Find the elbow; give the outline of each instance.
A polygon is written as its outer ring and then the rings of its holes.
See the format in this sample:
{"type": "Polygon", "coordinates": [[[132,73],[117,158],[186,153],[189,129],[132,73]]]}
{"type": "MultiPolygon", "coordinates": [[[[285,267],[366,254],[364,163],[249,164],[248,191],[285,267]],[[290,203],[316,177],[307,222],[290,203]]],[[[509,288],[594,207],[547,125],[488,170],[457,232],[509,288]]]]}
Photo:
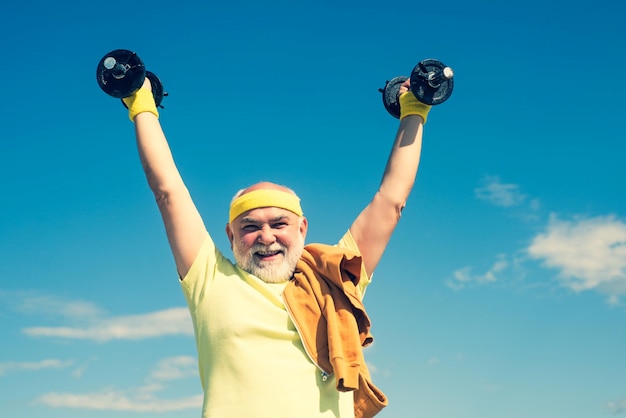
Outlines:
{"type": "Polygon", "coordinates": [[[400,204],[398,204],[395,206],[397,219],[399,220],[406,205],[406,200],[400,204]]]}
{"type": "Polygon", "coordinates": [[[148,181],[149,186],[154,196],[156,202],[159,207],[162,208],[169,206],[173,196],[180,195],[183,193],[187,193],[187,190],[185,186],[181,181],[169,182],[157,181],[153,178],[149,178],[148,181]]]}
{"type": "Polygon", "coordinates": [[[156,203],[159,208],[163,208],[167,207],[170,200],[170,194],[166,192],[162,191],[157,191],[153,190],[154,195],[156,203]]]}
{"type": "Polygon", "coordinates": [[[383,213],[387,213],[391,216],[393,215],[396,221],[400,219],[402,212],[406,205],[408,194],[404,195],[397,193],[389,193],[382,189],[376,194],[374,200],[379,202],[380,206],[386,208],[383,213]]]}
{"type": "Polygon", "coordinates": [[[400,211],[403,209],[414,185],[414,181],[410,181],[406,182],[384,182],[377,193],[391,205],[395,206],[400,211]]]}

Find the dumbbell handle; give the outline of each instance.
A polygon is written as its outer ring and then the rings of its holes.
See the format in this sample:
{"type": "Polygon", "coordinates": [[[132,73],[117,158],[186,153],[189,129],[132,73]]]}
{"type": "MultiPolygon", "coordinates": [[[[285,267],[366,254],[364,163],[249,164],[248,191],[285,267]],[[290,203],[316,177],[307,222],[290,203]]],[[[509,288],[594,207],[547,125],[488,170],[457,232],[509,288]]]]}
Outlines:
{"type": "Polygon", "coordinates": [[[121,79],[125,77],[127,72],[130,67],[126,62],[122,63],[117,61],[114,57],[108,57],[104,59],[103,64],[104,68],[111,71],[111,75],[116,79],[121,79]]]}
{"type": "Polygon", "coordinates": [[[440,70],[429,71],[424,64],[420,62],[419,64],[420,68],[426,75],[426,81],[430,87],[435,89],[439,87],[442,83],[453,78],[454,74],[452,68],[447,66],[440,70]]]}

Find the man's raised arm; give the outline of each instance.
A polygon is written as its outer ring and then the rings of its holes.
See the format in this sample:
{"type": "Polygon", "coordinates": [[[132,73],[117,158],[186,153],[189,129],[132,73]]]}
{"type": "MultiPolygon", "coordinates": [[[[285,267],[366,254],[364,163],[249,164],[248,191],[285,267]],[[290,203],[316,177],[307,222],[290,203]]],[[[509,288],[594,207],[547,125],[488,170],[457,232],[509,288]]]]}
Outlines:
{"type": "Polygon", "coordinates": [[[130,116],[134,123],[138,150],[142,165],[150,188],[154,194],[163,220],[168,239],[175,261],[178,273],[182,279],[186,275],[198,252],[206,235],[206,230],[202,219],[176,166],[169,146],[158,119],[158,114],[152,95],[150,82],[146,79],[142,88],[129,98],[123,99],[130,109],[130,116]]]}
{"type": "Polygon", "coordinates": [[[417,101],[412,92],[408,91],[410,80],[407,80],[400,89],[400,98],[401,118],[395,141],[386,166],[380,186],[373,199],[358,216],[350,228],[351,233],[355,240],[361,253],[366,271],[371,275],[381,258],[392,234],[399,220],[400,216],[414,184],[420,160],[423,128],[430,107],[417,101]]]}

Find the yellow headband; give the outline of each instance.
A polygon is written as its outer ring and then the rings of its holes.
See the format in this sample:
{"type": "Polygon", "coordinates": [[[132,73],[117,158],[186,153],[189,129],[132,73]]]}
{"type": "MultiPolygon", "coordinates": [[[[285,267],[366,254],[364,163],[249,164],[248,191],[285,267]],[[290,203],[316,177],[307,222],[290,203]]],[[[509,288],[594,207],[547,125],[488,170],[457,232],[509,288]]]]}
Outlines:
{"type": "Polygon", "coordinates": [[[299,198],[291,193],[283,191],[271,189],[259,189],[244,194],[238,197],[232,202],[230,207],[229,222],[230,223],[243,213],[253,209],[264,207],[276,207],[288,210],[299,216],[303,216],[299,198]]]}

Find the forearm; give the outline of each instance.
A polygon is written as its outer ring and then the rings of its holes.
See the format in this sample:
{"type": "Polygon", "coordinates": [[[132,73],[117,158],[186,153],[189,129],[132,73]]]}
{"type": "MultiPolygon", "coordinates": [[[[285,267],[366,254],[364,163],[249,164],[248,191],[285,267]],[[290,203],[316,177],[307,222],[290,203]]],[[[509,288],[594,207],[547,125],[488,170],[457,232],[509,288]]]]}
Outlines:
{"type": "Polygon", "coordinates": [[[381,182],[379,189],[379,194],[391,203],[399,207],[403,207],[414,185],[420,161],[422,145],[423,119],[417,115],[410,115],[401,120],[397,133],[381,182]]]}
{"type": "Polygon", "coordinates": [[[169,146],[160,124],[156,116],[148,112],[138,114],[135,118],[135,130],[138,150],[142,165],[144,171],[150,188],[153,192],[158,200],[164,195],[174,192],[181,188],[185,188],[183,181],[176,166],[169,146]]]}

